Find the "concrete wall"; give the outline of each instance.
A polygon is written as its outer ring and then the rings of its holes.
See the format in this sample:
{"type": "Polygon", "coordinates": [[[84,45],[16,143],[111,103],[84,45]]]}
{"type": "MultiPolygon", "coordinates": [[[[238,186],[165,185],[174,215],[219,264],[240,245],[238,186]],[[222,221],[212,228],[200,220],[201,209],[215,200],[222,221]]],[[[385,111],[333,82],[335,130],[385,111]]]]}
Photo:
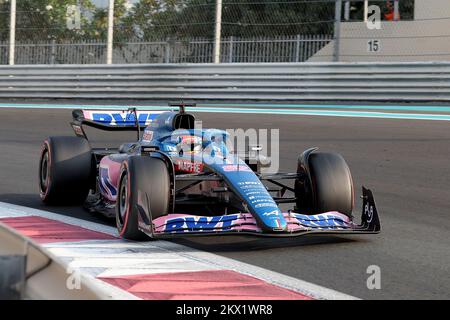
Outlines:
{"type": "MultiPolygon", "coordinates": [[[[383,21],[380,30],[369,30],[364,22],[341,22],[339,60],[344,62],[351,61],[450,61],[450,0],[416,0],[415,15],[415,21],[383,21]],[[378,50],[370,50],[369,42],[378,41],[378,50]]],[[[314,62],[327,61],[333,61],[334,40],[328,44],[308,61],[314,62]]]]}
{"type": "Polygon", "coordinates": [[[450,17],[450,0],[415,0],[415,12],[414,16],[416,20],[424,19],[437,18],[446,18],[450,17]]]}

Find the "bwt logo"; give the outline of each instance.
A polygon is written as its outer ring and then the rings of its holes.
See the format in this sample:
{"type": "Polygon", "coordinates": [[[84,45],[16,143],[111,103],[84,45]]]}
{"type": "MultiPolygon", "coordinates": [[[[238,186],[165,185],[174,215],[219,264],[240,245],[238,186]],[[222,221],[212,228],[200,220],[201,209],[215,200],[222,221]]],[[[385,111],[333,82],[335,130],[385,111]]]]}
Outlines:
{"type": "Polygon", "coordinates": [[[296,213],[295,217],[298,221],[300,223],[305,226],[312,227],[321,227],[325,228],[330,227],[348,227],[348,225],[344,221],[339,218],[332,215],[328,215],[324,214],[315,215],[313,219],[309,216],[301,215],[296,213]]]}
{"type": "MultiPolygon", "coordinates": [[[[118,112],[116,113],[92,113],[91,117],[93,121],[101,123],[108,125],[134,125],[136,120],[134,114],[131,113],[127,114],[118,112]]],[[[146,125],[154,120],[160,113],[150,113],[138,112],[138,118],[140,125],[146,125]]]]}
{"type": "Polygon", "coordinates": [[[220,226],[225,230],[230,229],[232,225],[233,220],[237,219],[239,215],[231,215],[227,216],[203,217],[184,217],[171,219],[166,222],[165,232],[174,232],[203,231],[208,231],[220,226]]]}

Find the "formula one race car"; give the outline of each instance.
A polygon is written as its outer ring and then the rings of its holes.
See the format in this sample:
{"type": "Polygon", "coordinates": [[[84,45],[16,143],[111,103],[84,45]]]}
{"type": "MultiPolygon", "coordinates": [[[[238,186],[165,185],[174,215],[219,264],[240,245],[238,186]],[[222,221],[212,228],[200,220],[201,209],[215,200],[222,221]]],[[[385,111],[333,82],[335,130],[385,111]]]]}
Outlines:
{"type": "Polygon", "coordinates": [[[83,204],[89,211],[115,217],[120,236],[132,240],[198,235],[249,234],[263,236],[295,236],[311,234],[357,234],[378,233],[381,227],[372,192],[362,187],[363,206],[361,224],[355,224],[352,215],[354,204],[354,190],[350,170],[340,154],[319,152],[314,148],[304,151],[298,159],[297,173],[285,173],[263,174],[258,161],[260,146],[250,148],[242,154],[228,150],[226,142],[228,132],[216,129],[195,129],[195,116],[185,112],[186,104],[170,104],[178,111],[138,111],[134,108],[124,111],[86,110],[74,110],[72,126],[76,137],[49,137],[43,144],[40,158],[39,173],[40,198],[47,204],[83,204]],[[123,144],[118,149],[92,148],[85,133],[85,126],[111,131],[137,131],[137,141],[123,144]],[[280,204],[294,204],[293,209],[282,212],[280,204]]]}

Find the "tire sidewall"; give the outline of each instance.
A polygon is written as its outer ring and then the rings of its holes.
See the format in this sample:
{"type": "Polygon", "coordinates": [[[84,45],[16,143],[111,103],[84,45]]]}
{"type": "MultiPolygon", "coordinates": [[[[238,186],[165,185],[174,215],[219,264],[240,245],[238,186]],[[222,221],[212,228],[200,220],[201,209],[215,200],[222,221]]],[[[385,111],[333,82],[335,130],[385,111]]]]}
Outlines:
{"type": "Polygon", "coordinates": [[[121,166],[118,187],[118,191],[116,203],[116,224],[120,237],[125,239],[141,241],[142,240],[148,240],[149,238],[146,234],[139,229],[139,218],[138,220],[139,213],[136,205],[137,203],[138,185],[139,173],[136,172],[136,162],[140,160],[139,157],[131,157],[124,161],[121,166]],[[122,222],[122,218],[120,212],[120,204],[122,185],[125,175],[127,178],[127,207],[122,222]]]}
{"type": "Polygon", "coordinates": [[[93,163],[92,150],[89,143],[85,138],[69,136],[57,136],[47,138],[43,143],[40,154],[38,180],[38,189],[41,200],[48,205],[81,205],[85,200],[89,191],[92,187],[95,176],[95,168],[93,163]],[[43,160],[46,153],[48,154],[47,185],[46,190],[43,189],[42,178],[42,170],[43,160]]]}
{"type": "Polygon", "coordinates": [[[125,160],[121,166],[118,186],[118,190],[116,208],[116,223],[119,234],[122,237],[126,237],[127,231],[129,227],[130,219],[130,215],[132,200],[131,179],[134,177],[130,174],[129,165],[129,161],[125,160]],[[124,217],[123,221],[120,213],[120,209],[121,194],[123,179],[127,176],[127,208],[124,217]]]}
{"type": "MultiPolygon", "coordinates": [[[[149,215],[153,212],[163,215],[168,213],[170,192],[169,183],[165,184],[161,184],[161,176],[157,174],[161,172],[160,164],[167,168],[163,160],[156,158],[137,156],[131,156],[122,163],[120,171],[116,204],[116,224],[120,236],[127,239],[136,240],[148,239],[147,235],[139,229],[139,213],[138,205],[144,205],[138,203],[139,197],[143,197],[146,193],[148,203],[150,210],[149,215]],[[122,219],[121,213],[122,183],[127,176],[127,209],[122,219]]],[[[151,222],[153,217],[149,217],[151,222]]],[[[169,178],[167,173],[167,180],[169,178]]]]}
{"type": "Polygon", "coordinates": [[[48,200],[49,190],[51,189],[52,177],[52,155],[50,147],[48,140],[45,140],[41,148],[40,158],[39,165],[39,193],[41,200],[45,202],[48,200]],[[46,153],[48,154],[47,166],[49,167],[47,170],[47,184],[45,192],[42,189],[42,176],[41,178],[42,170],[42,163],[45,152],[46,153]]]}

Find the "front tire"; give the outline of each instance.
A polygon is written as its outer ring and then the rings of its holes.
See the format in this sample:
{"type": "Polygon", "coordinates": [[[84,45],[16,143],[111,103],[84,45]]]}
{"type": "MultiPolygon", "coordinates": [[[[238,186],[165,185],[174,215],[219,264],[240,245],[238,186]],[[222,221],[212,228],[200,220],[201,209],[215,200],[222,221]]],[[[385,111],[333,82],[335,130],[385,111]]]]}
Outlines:
{"type": "Polygon", "coordinates": [[[116,223],[118,231],[121,237],[131,240],[148,240],[148,238],[143,232],[139,230],[139,211],[138,206],[144,203],[149,206],[150,221],[160,216],[168,214],[170,201],[170,181],[168,168],[163,160],[157,158],[134,156],[124,161],[121,168],[116,207],[116,223]]]}
{"type": "Polygon", "coordinates": [[[352,178],[349,167],[344,159],[340,154],[332,153],[312,152],[307,159],[308,165],[300,164],[298,168],[308,168],[309,174],[305,171],[305,175],[311,177],[302,182],[296,182],[296,192],[298,200],[297,209],[314,214],[337,211],[351,217],[354,205],[354,190],[352,178]]]}
{"type": "Polygon", "coordinates": [[[43,202],[50,205],[65,205],[80,204],[84,202],[90,189],[92,177],[92,154],[90,145],[86,139],[79,137],[62,137],[50,137],[44,141],[41,151],[39,166],[39,187],[40,197],[43,202]]]}

